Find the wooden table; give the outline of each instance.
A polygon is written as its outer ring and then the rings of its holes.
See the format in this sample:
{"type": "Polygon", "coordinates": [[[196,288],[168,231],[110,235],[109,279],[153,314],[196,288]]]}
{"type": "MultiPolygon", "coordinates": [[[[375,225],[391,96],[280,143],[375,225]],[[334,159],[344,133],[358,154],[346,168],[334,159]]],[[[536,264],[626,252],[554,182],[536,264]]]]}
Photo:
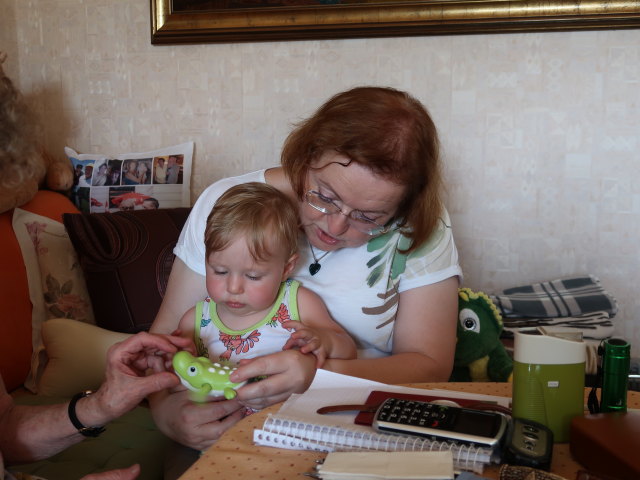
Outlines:
{"type": "MultiPolygon", "coordinates": [[[[262,426],[268,414],[277,412],[282,404],[277,404],[247,417],[235,425],[207,450],[195,464],[181,476],[179,480],[228,480],[251,479],[288,480],[302,478],[301,473],[313,471],[316,460],[324,458],[326,453],[287,450],[253,445],[253,430],[262,426]]],[[[444,389],[509,397],[511,396],[511,383],[487,383],[475,382],[473,383],[428,383],[407,385],[414,388],[435,389],[444,389]]],[[[575,479],[577,471],[582,468],[571,456],[568,443],[554,444],[552,466],[551,471],[570,480],[575,479]]],[[[628,408],[640,408],[640,392],[628,392],[628,408]]],[[[498,479],[499,465],[491,465],[486,467],[482,475],[487,478],[498,479]]],[[[585,389],[585,401],[589,390],[585,389]]]]}

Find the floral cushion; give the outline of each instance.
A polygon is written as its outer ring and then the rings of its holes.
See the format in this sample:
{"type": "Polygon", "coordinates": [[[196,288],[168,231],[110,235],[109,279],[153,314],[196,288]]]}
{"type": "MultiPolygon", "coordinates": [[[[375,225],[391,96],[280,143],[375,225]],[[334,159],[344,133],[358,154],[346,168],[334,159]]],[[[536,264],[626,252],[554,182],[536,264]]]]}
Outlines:
{"type": "Polygon", "coordinates": [[[41,329],[42,323],[52,318],[67,318],[91,324],[95,323],[91,303],[83,273],[66,231],[62,223],[16,207],[13,216],[13,229],[20,246],[27,274],[30,298],[32,305],[32,347],[31,370],[25,382],[25,387],[37,394],[37,384],[46,362],[46,351],[42,342],[41,329]]]}

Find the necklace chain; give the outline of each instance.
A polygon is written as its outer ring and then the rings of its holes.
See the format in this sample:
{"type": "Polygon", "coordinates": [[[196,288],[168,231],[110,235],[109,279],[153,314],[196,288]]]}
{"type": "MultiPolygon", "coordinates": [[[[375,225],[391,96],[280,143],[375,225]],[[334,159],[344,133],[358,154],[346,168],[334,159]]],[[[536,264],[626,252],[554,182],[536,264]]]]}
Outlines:
{"type": "Polygon", "coordinates": [[[315,262],[318,263],[326,256],[330,253],[331,253],[331,251],[327,251],[319,257],[316,257],[313,247],[310,244],[311,252],[315,262]]]}
{"type": "Polygon", "coordinates": [[[321,268],[320,261],[330,253],[331,253],[331,251],[327,251],[320,256],[321,257],[316,257],[316,255],[313,247],[310,242],[308,242],[314,261],[314,262],[309,265],[309,271],[312,276],[319,272],[321,268]]]}

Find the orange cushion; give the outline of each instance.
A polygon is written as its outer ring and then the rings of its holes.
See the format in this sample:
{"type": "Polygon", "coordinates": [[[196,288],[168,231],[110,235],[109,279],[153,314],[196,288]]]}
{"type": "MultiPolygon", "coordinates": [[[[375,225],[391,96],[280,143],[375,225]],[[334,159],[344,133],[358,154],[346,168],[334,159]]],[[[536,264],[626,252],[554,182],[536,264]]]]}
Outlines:
{"type": "MultiPolygon", "coordinates": [[[[26,271],[19,246],[12,227],[13,210],[0,214],[0,303],[3,312],[0,321],[0,372],[9,391],[22,385],[29,371],[32,348],[31,308],[26,271]]],[[[62,213],[77,213],[77,209],[67,197],[61,194],[49,191],[39,191],[32,200],[19,208],[62,222],[62,213]]]]}

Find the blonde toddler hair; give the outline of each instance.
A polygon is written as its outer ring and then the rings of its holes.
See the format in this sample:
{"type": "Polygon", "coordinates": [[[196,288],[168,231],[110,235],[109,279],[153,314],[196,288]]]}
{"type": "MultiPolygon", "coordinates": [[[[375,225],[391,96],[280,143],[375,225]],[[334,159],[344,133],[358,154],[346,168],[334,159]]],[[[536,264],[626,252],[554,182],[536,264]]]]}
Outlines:
{"type": "Polygon", "coordinates": [[[240,235],[245,235],[251,255],[256,260],[265,260],[270,256],[282,251],[288,259],[298,251],[299,220],[295,205],[284,193],[266,183],[250,182],[231,187],[218,199],[207,219],[205,234],[206,259],[211,253],[223,250],[240,235]]]}

